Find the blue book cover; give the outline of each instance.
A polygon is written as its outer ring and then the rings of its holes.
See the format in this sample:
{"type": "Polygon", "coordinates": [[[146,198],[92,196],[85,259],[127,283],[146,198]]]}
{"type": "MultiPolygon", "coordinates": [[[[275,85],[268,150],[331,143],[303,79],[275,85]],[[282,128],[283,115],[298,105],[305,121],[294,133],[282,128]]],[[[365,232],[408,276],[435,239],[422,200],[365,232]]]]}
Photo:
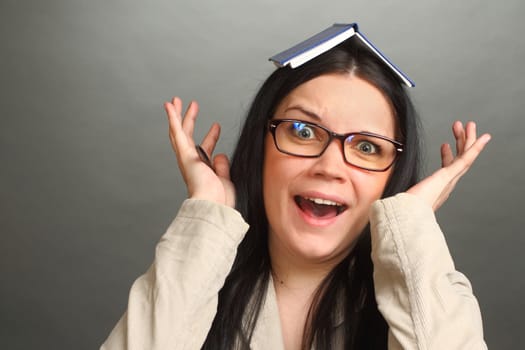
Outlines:
{"type": "Polygon", "coordinates": [[[352,23],[348,24],[335,24],[330,27],[290,48],[269,58],[279,67],[290,65],[291,68],[296,68],[323,53],[327,51],[353,36],[357,37],[375,54],[382,60],[385,65],[393,71],[404,84],[410,87],[415,86],[414,82],[396,66],[376,47],[361,33],[359,32],[357,23],[352,23]]]}

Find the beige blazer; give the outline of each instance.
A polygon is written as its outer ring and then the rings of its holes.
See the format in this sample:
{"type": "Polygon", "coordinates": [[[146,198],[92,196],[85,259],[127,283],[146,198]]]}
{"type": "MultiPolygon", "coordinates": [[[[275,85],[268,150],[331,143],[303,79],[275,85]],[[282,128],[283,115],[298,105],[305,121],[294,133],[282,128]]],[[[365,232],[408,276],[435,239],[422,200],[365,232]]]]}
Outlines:
{"type": "MultiPolygon", "coordinates": [[[[372,206],[370,216],[376,297],[379,309],[389,325],[388,349],[449,350],[485,349],[479,306],[466,277],[455,269],[443,235],[437,223],[432,209],[417,197],[407,194],[400,195],[377,201],[372,206]]],[[[148,271],[134,282],[129,294],[128,308],[100,350],[176,349],[193,350],[201,348],[215,315],[217,304],[217,296],[233,263],[237,247],[249,227],[237,211],[211,202],[188,199],[183,203],[177,216],[157,245],[155,259],[148,271]]],[[[270,282],[266,300],[256,325],[251,344],[253,350],[280,350],[284,348],[274,287],[270,282]]]]}

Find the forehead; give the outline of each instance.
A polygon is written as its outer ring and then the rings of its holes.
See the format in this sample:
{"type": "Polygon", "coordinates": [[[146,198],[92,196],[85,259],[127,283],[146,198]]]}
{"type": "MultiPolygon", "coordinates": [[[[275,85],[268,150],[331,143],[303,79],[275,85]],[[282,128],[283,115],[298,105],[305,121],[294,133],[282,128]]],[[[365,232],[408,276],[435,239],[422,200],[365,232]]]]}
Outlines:
{"type": "Polygon", "coordinates": [[[337,132],[343,133],[353,131],[369,131],[393,137],[396,125],[392,107],[381,91],[367,81],[349,73],[347,74],[329,74],[320,76],[308,81],[291,91],[278,106],[276,112],[276,118],[292,118],[314,120],[337,132]]]}

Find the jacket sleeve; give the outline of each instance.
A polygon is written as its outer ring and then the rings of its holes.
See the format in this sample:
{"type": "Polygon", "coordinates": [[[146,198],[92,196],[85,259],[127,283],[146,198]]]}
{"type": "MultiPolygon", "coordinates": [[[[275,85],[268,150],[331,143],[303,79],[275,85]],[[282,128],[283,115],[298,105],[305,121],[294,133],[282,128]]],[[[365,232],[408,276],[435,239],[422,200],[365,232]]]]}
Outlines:
{"type": "Polygon", "coordinates": [[[436,221],[433,210],[419,198],[410,194],[404,193],[373,203],[370,220],[372,237],[372,258],[374,266],[374,280],[376,297],[379,309],[389,326],[389,349],[422,349],[426,350],[437,349],[455,350],[486,349],[483,334],[480,310],[468,279],[456,270],[442,232],[436,221]]]}
{"type": "Polygon", "coordinates": [[[147,272],[136,280],[130,290],[127,310],[102,346],[100,350],[177,349],[199,349],[203,344],[215,316],[219,291],[222,287],[233,263],[238,245],[246,233],[248,226],[236,210],[207,201],[188,199],[182,205],[180,211],[156,247],[155,260],[147,272]]]}

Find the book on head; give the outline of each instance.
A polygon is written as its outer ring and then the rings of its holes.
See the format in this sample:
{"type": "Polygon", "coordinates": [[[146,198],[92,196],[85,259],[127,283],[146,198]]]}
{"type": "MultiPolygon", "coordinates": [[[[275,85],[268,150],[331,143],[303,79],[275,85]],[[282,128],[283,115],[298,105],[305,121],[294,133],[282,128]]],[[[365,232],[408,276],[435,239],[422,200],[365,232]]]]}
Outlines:
{"type": "Polygon", "coordinates": [[[376,47],[359,31],[357,23],[341,24],[335,24],[292,47],[269,58],[280,68],[288,65],[292,68],[296,68],[327,51],[348,39],[354,36],[360,39],[388,68],[392,70],[397,77],[406,85],[413,88],[415,85],[413,81],[397,67],[376,47]]]}

